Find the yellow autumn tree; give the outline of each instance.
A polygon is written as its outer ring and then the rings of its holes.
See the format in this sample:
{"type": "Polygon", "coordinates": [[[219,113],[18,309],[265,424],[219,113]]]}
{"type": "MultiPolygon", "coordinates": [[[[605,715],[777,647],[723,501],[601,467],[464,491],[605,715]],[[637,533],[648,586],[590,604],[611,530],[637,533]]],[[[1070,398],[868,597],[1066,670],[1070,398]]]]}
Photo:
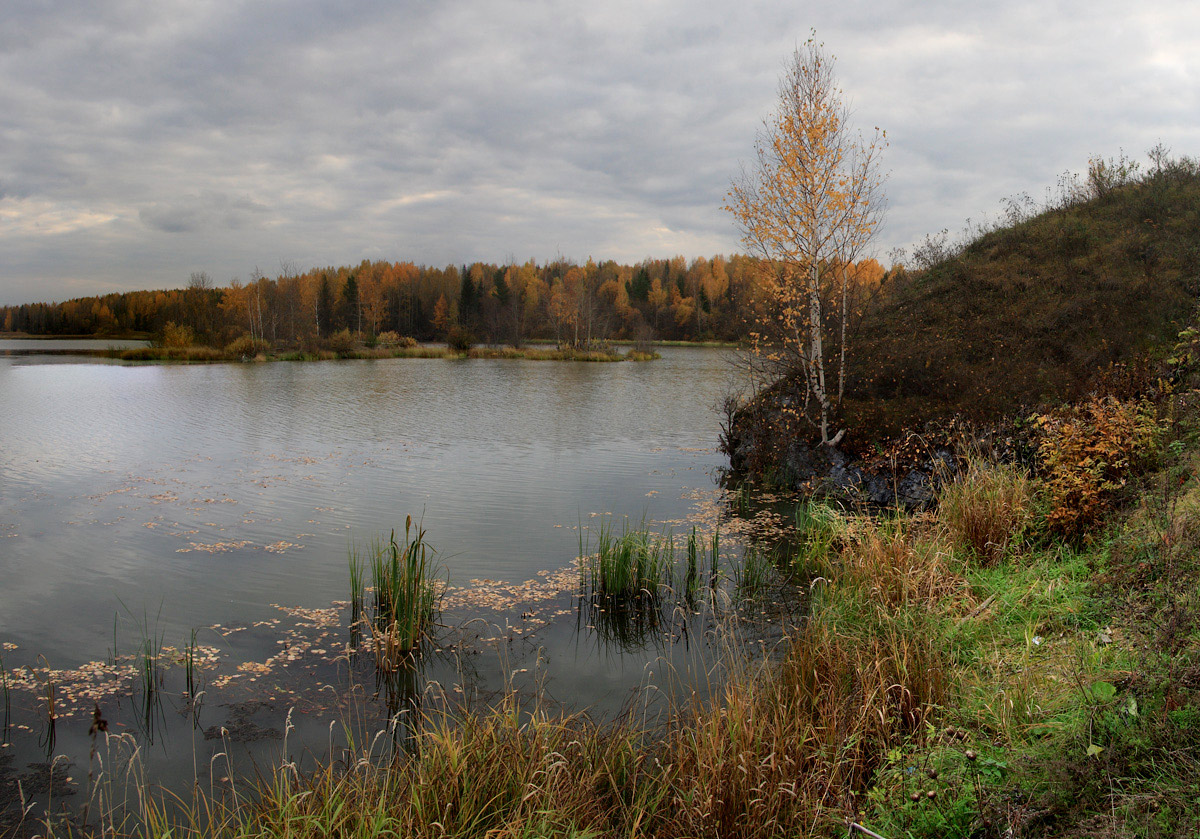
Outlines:
{"type": "Polygon", "coordinates": [[[771,304],[755,340],[754,358],[771,378],[794,376],[804,381],[805,400],[800,410],[819,428],[822,444],[838,445],[846,429],[832,433],[845,388],[848,341],[850,271],[879,228],[885,207],[879,163],[887,138],[878,128],[870,139],[850,127],[848,110],[834,76],[834,60],[812,39],[794,53],[780,82],[778,107],[764,122],[755,143],[756,159],[733,183],[724,208],[736,218],[745,246],[757,257],[767,275],[762,279],[771,304]]]}

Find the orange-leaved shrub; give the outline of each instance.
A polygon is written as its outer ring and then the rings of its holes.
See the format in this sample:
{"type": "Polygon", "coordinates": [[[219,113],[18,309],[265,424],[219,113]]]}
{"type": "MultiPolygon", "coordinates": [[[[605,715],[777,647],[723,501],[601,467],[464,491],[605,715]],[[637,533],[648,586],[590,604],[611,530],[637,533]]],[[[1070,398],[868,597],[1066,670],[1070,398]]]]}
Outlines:
{"type": "Polygon", "coordinates": [[[1123,487],[1136,469],[1146,463],[1163,431],[1154,406],[1146,401],[1119,400],[1112,396],[1099,398],[1031,417],[1037,443],[1038,467],[1048,506],[1045,520],[1051,530],[1067,536],[1078,536],[1097,523],[1110,506],[1116,492],[1123,487]]]}
{"type": "Polygon", "coordinates": [[[248,334],[244,333],[225,346],[225,353],[231,356],[252,357],[269,352],[270,346],[268,342],[259,338],[255,338],[248,334]]]}
{"type": "Polygon", "coordinates": [[[164,325],[158,345],[165,348],[183,348],[192,346],[195,342],[195,335],[193,329],[186,325],[177,325],[174,321],[169,321],[164,325]]]}

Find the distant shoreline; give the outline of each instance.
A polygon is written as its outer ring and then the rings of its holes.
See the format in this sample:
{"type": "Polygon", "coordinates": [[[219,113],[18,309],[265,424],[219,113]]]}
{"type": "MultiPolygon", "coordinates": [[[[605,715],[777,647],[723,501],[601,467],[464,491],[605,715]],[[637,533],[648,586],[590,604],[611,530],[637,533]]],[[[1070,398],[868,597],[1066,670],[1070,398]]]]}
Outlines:
{"type": "Polygon", "coordinates": [[[419,345],[415,347],[365,348],[337,352],[330,350],[275,352],[261,352],[253,355],[233,353],[208,347],[148,347],[125,349],[49,350],[35,352],[49,354],[79,354],[130,362],[205,363],[263,363],[286,361],[376,360],[410,358],[460,360],[479,359],[549,361],[568,361],[598,363],[630,361],[651,361],[661,357],[659,353],[631,349],[625,353],[601,350],[473,347],[467,350],[459,350],[437,345],[419,345]]]}

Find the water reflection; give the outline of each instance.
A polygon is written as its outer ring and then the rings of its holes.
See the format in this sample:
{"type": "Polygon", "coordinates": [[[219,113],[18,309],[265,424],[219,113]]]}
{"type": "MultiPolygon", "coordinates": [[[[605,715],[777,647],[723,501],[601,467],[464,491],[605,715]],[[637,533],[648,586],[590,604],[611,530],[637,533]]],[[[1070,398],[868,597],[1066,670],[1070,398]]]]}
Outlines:
{"type": "MultiPolygon", "coordinates": [[[[91,689],[101,684],[84,668],[136,647],[137,638],[114,639],[114,613],[161,605],[161,644],[183,654],[190,643],[215,651],[193,673],[200,685],[188,685],[184,665],[164,657],[148,691],[163,700],[153,717],[113,695],[96,695],[110,722],[138,726],[160,746],[143,756],[156,776],[169,777],[181,758],[202,762],[222,748],[221,730],[240,732],[251,750],[274,742],[291,707],[296,737],[311,744],[327,743],[329,716],[361,714],[363,726],[404,730],[394,719],[413,717],[434,689],[451,699],[489,699],[510,690],[536,692],[572,708],[619,709],[663,651],[695,628],[665,613],[630,616],[620,625],[589,613],[583,625],[601,628],[585,637],[575,634],[577,528],[604,514],[663,522],[682,519],[695,509],[694,491],[712,491],[718,423],[712,408],[727,385],[730,367],[721,351],[678,349],[652,364],[571,364],[507,361],[404,360],[212,365],[42,364],[0,355],[0,626],[9,674],[45,655],[51,671],[75,673],[91,689]],[[350,544],[401,527],[407,514],[421,521],[454,586],[475,592],[474,598],[451,593],[442,622],[459,636],[391,674],[378,674],[347,646],[350,544]],[[352,710],[353,684],[362,685],[363,709],[352,710]],[[196,729],[217,738],[195,744],[196,729]]],[[[81,689],[57,728],[55,749],[86,762],[92,702],[81,689]]]]}

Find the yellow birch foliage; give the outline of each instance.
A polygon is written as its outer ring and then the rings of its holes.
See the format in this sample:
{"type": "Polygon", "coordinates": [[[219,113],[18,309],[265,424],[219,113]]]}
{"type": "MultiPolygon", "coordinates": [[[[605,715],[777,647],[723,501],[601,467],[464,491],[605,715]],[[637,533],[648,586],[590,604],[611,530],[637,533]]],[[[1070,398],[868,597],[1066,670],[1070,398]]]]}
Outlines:
{"type": "Polygon", "coordinates": [[[811,40],[795,53],[780,84],[778,108],[766,121],[757,139],[755,164],[734,181],[725,206],[740,226],[744,245],[762,260],[771,305],[762,323],[754,350],[765,371],[774,376],[802,376],[822,442],[833,444],[841,437],[829,428],[845,390],[851,269],[881,224],[884,205],[879,159],[887,138],[879,129],[869,141],[849,127],[847,110],[833,75],[833,59],[811,40]]]}

